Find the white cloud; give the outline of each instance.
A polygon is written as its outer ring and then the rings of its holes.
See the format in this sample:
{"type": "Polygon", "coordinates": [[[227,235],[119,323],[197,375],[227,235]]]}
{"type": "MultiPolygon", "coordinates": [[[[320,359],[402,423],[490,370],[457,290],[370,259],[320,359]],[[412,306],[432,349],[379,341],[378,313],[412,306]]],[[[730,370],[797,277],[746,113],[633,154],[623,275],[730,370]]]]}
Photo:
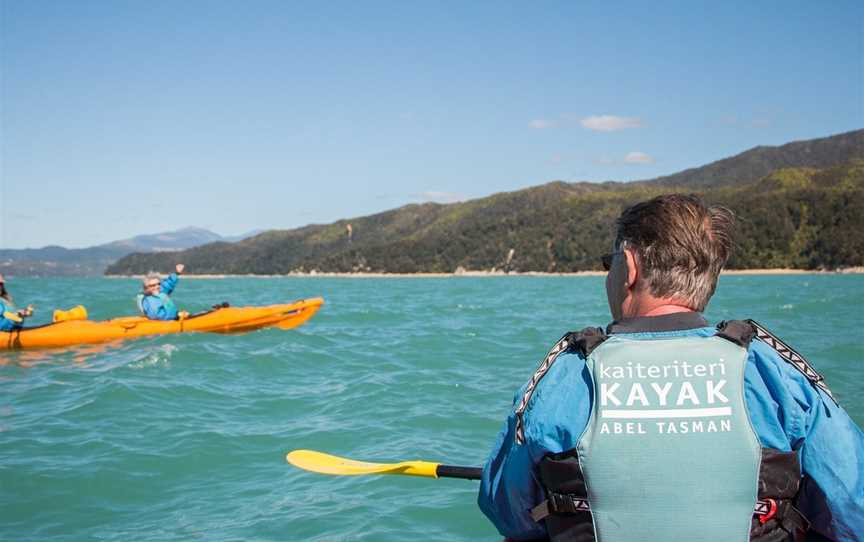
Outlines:
{"type": "Polygon", "coordinates": [[[547,129],[556,127],[559,123],[557,121],[542,119],[534,119],[536,120],[531,120],[529,124],[530,128],[535,129],[547,129]]]}
{"type": "Polygon", "coordinates": [[[580,122],[583,127],[590,130],[612,132],[632,128],[638,128],[642,126],[641,119],[633,117],[623,117],[611,115],[603,115],[599,116],[594,116],[583,118],[580,122]]]}
{"type": "Polygon", "coordinates": [[[625,163],[632,164],[650,164],[654,163],[654,158],[644,152],[635,151],[627,154],[624,160],[625,163]]]}
{"type": "Polygon", "coordinates": [[[638,151],[634,151],[627,154],[623,158],[614,158],[607,155],[598,156],[593,158],[592,161],[595,165],[606,166],[612,166],[624,164],[637,164],[642,165],[655,163],[655,159],[646,153],[638,151]]]}

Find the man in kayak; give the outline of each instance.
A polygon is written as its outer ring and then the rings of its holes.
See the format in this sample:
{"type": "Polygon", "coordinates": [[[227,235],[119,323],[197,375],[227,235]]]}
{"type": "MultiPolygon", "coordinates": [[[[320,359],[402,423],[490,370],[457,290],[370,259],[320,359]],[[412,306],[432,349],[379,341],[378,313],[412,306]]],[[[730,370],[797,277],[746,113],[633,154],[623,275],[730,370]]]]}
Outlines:
{"type": "Polygon", "coordinates": [[[514,407],[484,467],[478,504],[502,534],[514,540],[619,541],[655,540],[756,541],[803,540],[803,536],[842,541],[862,540],[864,531],[864,435],[835,400],[824,382],[803,357],[751,319],[710,326],[701,314],[715,290],[718,276],[731,251],[734,216],[722,207],[707,207],[695,196],[670,195],[633,205],[619,217],[613,251],[603,257],[608,304],[614,321],[605,329],[590,328],[563,336],[514,399],[514,407]]]}
{"type": "Polygon", "coordinates": [[[185,311],[178,311],[175,305],[169,296],[173,291],[185,267],[183,264],[177,264],[174,272],[162,280],[157,273],[150,273],[142,280],[143,290],[137,297],[138,308],[146,317],[152,320],[177,320],[185,311]]]}
{"type": "Polygon", "coordinates": [[[23,319],[32,316],[34,311],[32,305],[28,305],[26,309],[15,310],[11,296],[6,288],[4,276],[0,275],[0,331],[12,331],[16,329],[20,329],[23,325],[23,319]]]}

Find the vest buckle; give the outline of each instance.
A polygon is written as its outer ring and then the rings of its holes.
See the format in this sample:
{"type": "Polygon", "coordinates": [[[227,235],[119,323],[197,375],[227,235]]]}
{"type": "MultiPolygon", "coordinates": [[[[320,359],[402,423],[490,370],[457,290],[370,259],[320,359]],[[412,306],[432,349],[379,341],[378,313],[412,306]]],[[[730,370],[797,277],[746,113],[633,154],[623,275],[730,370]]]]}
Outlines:
{"type": "Polygon", "coordinates": [[[587,499],[570,494],[564,494],[551,492],[549,496],[550,506],[549,508],[556,513],[573,514],[579,512],[590,511],[590,507],[587,499]]]}
{"type": "Polygon", "coordinates": [[[768,498],[763,501],[758,501],[755,512],[759,517],[759,522],[764,525],[766,523],[776,515],[778,508],[776,500],[768,498]]]}

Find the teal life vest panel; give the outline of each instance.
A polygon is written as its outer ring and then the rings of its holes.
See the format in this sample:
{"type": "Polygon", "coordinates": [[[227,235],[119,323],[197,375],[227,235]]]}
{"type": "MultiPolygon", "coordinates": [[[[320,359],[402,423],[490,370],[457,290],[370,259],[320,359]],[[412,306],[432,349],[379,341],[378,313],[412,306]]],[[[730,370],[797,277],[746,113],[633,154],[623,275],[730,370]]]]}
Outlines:
{"type": "Polygon", "coordinates": [[[612,336],[591,352],[587,359],[593,382],[594,401],[588,424],[576,447],[584,476],[597,539],[621,542],[655,540],[747,541],[757,494],[761,447],[749,420],[744,397],[744,370],[748,350],[720,337],[673,337],[646,341],[612,336]],[[691,526],[700,525],[698,533],[691,526]]]}
{"type": "MultiPolygon", "coordinates": [[[[534,374],[530,392],[562,351],[578,352],[590,370],[592,382],[592,411],[587,425],[574,449],[545,456],[538,465],[538,476],[547,498],[530,512],[533,518],[544,523],[551,542],[578,542],[646,540],[749,540],[753,542],[803,541],[809,523],[794,506],[800,487],[801,471],[797,452],[762,448],[750,423],[743,390],[749,343],[763,329],[751,321],[721,322],[715,336],[641,340],[605,334],[599,327],[566,334],[534,374]]],[[[527,392],[517,412],[517,442],[520,436],[518,418],[531,396],[527,392]]]]}

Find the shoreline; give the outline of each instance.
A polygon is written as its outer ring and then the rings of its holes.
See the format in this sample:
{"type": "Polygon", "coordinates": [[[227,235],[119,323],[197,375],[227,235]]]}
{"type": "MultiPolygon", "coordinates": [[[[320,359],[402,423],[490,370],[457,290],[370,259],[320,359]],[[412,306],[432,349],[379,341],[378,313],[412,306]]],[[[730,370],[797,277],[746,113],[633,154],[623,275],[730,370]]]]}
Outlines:
{"type": "MultiPolygon", "coordinates": [[[[184,279],[266,278],[431,278],[486,277],[518,277],[527,276],[550,277],[569,277],[606,276],[606,271],[588,271],[555,273],[545,272],[514,272],[492,271],[463,271],[451,273],[386,273],[366,272],[348,273],[311,271],[306,273],[266,274],[183,274],[184,279]]],[[[748,275],[829,275],[864,274],[864,267],[852,267],[835,271],[821,270],[786,269],[745,269],[723,270],[720,274],[729,276],[748,275]]],[[[144,275],[105,275],[104,278],[119,279],[139,279],[144,275]]]]}

